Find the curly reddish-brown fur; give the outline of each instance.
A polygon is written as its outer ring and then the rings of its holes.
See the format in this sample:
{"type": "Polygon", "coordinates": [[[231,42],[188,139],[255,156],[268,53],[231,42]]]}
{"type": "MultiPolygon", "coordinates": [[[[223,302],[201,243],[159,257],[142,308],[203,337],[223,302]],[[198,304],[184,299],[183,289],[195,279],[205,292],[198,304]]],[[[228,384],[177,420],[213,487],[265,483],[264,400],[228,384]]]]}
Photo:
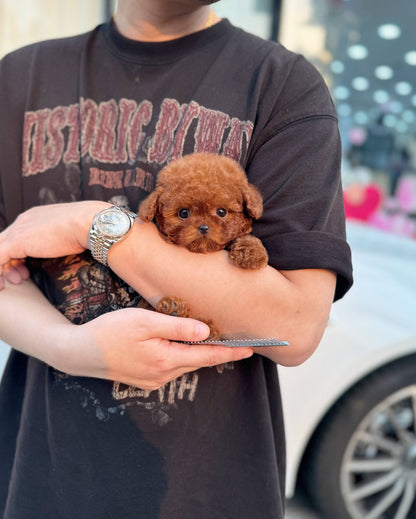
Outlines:
{"type": "MultiPolygon", "coordinates": [[[[249,183],[244,171],[237,162],[228,157],[206,153],[194,153],[169,164],[160,172],[155,189],[139,207],[139,217],[145,221],[155,220],[160,233],[168,241],[184,247],[193,252],[203,253],[221,250],[228,247],[234,240],[251,232],[252,220],[260,217],[262,213],[262,198],[256,187],[249,183]],[[187,217],[181,216],[181,209],[189,211],[187,217]]],[[[267,263],[267,254],[260,241],[250,240],[250,264],[238,260],[237,265],[242,268],[261,268],[267,263]],[[256,267],[256,255],[258,255],[258,264],[256,267]]]]}
{"type": "MultiPolygon", "coordinates": [[[[252,227],[252,220],[260,217],[263,209],[262,198],[256,187],[249,183],[244,171],[237,162],[228,157],[206,153],[194,153],[169,164],[162,169],[158,177],[155,189],[140,205],[139,216],[145,222],[155,221],[159,231],[166,241],[185,247],[192,252],[205,253],[226,249],[230,251],[230,260],[240,268],[259,269],[268,264],[268,255],[260,240],[250,234],[252,227]]],[[[178,303],[176,298],[170,303],[169,298],[164,298],[163,305],[159,305],[158,311],[183,316],[177,311],[178,303]],[[174,312],[169,311],[175,306],[174,312]]]]}

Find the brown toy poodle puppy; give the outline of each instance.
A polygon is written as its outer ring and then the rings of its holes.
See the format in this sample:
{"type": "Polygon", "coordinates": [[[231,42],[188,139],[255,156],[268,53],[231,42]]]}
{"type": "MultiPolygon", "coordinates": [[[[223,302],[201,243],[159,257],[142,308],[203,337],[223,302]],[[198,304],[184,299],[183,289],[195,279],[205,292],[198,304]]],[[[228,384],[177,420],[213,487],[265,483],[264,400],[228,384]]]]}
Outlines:
{"type": "MultiPolygon", "coordinates": [[[[158,177],[155,189],[140,205],[139,216],[145,222],[155,221],[161,236],[168,242],[185,247],[191,252],[206,253],[227,249],[232,263],[241,268],[248,269],[260,269],[268,264],[268,255],[260,240],[250,234],[253,219],[258,219],[262,213],[262,198],[256,187],[249,183],[243,169],[233,159],[220,155],[205,153],[194,153],[169,164],[162,169],[158,177]]],[[[168,296],[162,299],[155,310],[172,315],[189,316],[188,305],[177,298],[168,296]]],[[[211,325],[212,338],[217,338],[217,333],[211,325]]]]}

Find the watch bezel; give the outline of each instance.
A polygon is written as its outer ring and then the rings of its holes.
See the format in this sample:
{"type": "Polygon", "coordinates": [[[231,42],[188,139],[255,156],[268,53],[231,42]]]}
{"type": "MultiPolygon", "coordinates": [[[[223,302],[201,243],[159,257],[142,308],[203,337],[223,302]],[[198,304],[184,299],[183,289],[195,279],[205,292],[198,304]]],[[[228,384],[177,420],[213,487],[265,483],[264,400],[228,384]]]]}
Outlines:
{"type": "Polygon", "coordinates": [[[116,239],[123,237],[127,233],[128,233],[132,226],[132,221],[128,214],[120,208],[114,206],[105,209],[101,211],[96,215],[96,219],[95,223],[96,229],[100,234],[104,238],[118,240],[116,239]],[[101,219],[108,214],[117,214],[117,216],[121,216],[126,223],[125,227],[122,232],[110,234],[103,229],[104,224],[101,219]]]}
{"type": "Polygon", "coordinates": [[[117,243],[121,241],[125,238],[132,228],[135,220],[137,218],[137,214],[118,206],[111,206],[104,209],[95,215],[89,234],[89,247],[93,258],[104,265],[108,266],[107,256],[110,249],[117,243]],[[117,214],[119,218],[122,214],[128,221],[128,226],[123,229],[121,233],[108,234],[103,228],[106,225],[100,220],[109,213],[117,214]]]}

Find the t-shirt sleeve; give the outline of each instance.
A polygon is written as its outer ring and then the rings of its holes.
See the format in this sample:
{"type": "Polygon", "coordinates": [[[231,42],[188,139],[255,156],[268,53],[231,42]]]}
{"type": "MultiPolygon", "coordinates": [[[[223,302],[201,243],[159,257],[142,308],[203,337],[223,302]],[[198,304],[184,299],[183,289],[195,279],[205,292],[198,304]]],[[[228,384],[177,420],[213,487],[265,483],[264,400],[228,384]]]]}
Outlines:
{"type": "Polygon", "coordinates": [[[247,167],[249,178],[261,191],[264,201],[264,211],[262,217],[253,225],[253,231],[263,242],[269,254],[271,266],[280,270],[311,269],[315,268],[331,270],[337,274],[335,300],[341,298],[352,285],[351,251],[346,241],[344,211],[340,171],[341,147],[336,115],[333,110],[329,94],[318,78],[316,88],[307,90],[303,96],[298,91],[292,106],[286,113],[292,113],[284,124],[281,119],[275,123],[271,122],[267,130],[268,135],[252,155],[247,167]],[[322,100],[320,104],[315,101],[322,100]]]}
{"type": "Polygon", "coordinates": [[[23,72],[28,69],[28,61],[30,64],[30,53],[18,50],[5,56],[0,62],[0,91],[2,95],[0,101],[0,203],[0,231],[12,223],[23,210],[22,180],[21,167],[23,124],[23,114],[26,96],[26,86],[31,83],[21,78],[27,78],[23,72]]]}
{"type": "Polygon", "coordinates": [[[2,189],[1,182],[0,183],[0,232],[1,232],[7,227],[5,215],[5,211],[3,199],[2,189]]]}

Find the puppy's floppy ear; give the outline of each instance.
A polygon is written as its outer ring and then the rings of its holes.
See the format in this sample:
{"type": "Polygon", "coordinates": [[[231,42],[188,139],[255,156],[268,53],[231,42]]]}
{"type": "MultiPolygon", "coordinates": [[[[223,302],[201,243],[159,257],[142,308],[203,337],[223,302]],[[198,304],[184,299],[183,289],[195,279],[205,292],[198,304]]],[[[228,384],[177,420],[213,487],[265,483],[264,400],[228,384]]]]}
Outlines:
{"type": "Polygon", "coordinates": [[[258,219],[262,215],[263,209],[263,204],[262,197],[259,191],[253,184],[247,183],[247,184],[243,191],[243,196],[245,207],[250,217],[254,219],[258,219]]]}
{"type": "Polygon", "coordinates": [[[141,220],[145,222],[151,222],[154,218],[157,212],[159,200],[160,193],[160,189],[156,188],[153,192],[151,192],[149,196],[140,204],[138,214],[141,220]]]}

